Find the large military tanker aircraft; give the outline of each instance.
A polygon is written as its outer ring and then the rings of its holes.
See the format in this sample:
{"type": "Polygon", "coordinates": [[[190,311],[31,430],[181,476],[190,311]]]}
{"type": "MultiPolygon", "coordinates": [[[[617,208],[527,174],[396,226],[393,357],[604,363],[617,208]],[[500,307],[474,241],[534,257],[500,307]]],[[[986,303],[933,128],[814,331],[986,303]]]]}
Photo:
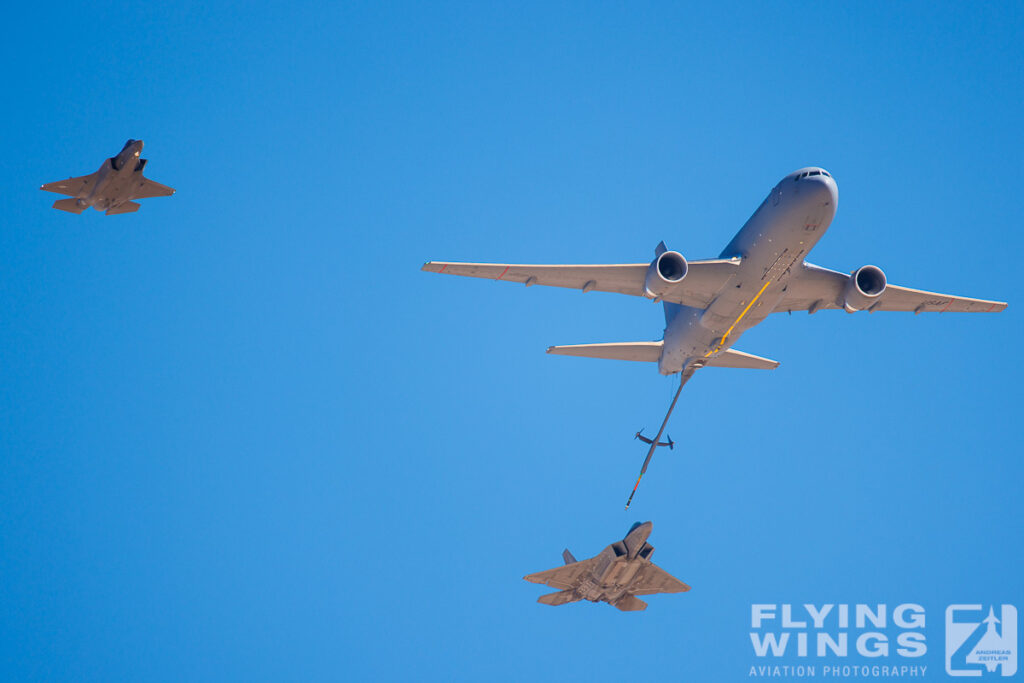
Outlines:
{"type": "MultiPolygon", "coordinates": [[[[666,325],[662,341],[551,346],[547,353],[598,358],[656,362],[662,375],[681,374],[680,389],[697,369],[704,367],[774,369],[778,362],[731,349],[742,333],[766,319],[770,313],[835,309],[848,311],[963,312],[996,312],[1005,309],[1006,303],[923,291],[889,284],[881,268],[867,264],[848,274],[805,263],[805,257],[829,227],[837,209],[838,187],[830,173],[819,167],[807,167],[784,176],[716,259],[693,261],[659,243],[651,263],[596,265],[540,265],[428,262],[421,268],[426,271],[514,282],[626,294],[664,302],[666,325]]],[[[645,471],[669,418],[667,414],[640,473],[645,471]]]]}

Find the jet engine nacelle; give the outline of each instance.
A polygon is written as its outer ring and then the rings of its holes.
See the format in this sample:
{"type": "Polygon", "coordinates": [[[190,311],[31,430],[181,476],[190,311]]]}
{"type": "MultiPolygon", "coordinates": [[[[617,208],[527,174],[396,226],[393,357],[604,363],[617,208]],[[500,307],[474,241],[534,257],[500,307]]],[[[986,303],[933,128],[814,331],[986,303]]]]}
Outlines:
{"type": "Polygon", "coordinates": [[[856,270],[850,277],[843,294],[843,305],[846,311],[850,313],[868,308],[874,304],[885,290],[887,281],[882,269],[872,265],[866,265],[856,270]]]}
{"type": "Polygon", "coordinates": [[[673,251],[665,251],[656,257],[648,268],[644,284],[644,294],[650,298],[657,298],[662,296],[674,285],[683,280],[688,271],[688,265],[686,260],[680,253],[673,251]]]}

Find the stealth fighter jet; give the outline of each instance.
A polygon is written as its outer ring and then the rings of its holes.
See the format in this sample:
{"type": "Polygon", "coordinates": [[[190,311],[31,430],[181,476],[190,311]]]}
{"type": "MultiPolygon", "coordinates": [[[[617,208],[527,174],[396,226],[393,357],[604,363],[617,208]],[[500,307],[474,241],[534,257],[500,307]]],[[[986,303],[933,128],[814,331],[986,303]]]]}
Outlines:
{"type": "Polygon", "coordinates": [[[689,591],[690,587],[656,566],[649,560],[655,548],[646,542],[652,530],[652,522],[635,523],[625,538],[610,545],[593,558],[577,561],[567,548],[563,553],[564,566],[525,576],[525,580],[550,586],[561,590],[539,597],[538,602],[549,605],[560,605],[585,599],[593,602],[604,601],[623,611],[645,610],[648,604],[634,596],[661,593],[675,593],[689,591]]]}
{"type": "Polygon", "coordinates": [[[148,160],[140,158],[143,145],[143,141],[129,139],[117,155],[104,161],[98,171],[90,175],[71,178],[42,185],[42,190],[71,196],[70,198],[56,201],[52,208],[79,214],[90,206],[109,215],[120,214],[138,211],[140,204],[131,200],[173,195],[174,189],[145,178],[142,172],[148,160]]]}

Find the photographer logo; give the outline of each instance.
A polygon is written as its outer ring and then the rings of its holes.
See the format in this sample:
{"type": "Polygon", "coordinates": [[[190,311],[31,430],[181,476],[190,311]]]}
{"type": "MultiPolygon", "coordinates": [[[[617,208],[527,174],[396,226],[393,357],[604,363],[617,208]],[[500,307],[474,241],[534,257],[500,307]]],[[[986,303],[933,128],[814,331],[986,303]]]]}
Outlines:
{"type": "Polygon", "coordinates": [[[946,635],[945,666],[949,676],[991,676],[996,673],[1004,677],[1013,676],[1017,670],[1017,611],[1014,606],[1003,604],[997,610],[995,605],[962,604],[947,606],[945,619],[946,635]]]}

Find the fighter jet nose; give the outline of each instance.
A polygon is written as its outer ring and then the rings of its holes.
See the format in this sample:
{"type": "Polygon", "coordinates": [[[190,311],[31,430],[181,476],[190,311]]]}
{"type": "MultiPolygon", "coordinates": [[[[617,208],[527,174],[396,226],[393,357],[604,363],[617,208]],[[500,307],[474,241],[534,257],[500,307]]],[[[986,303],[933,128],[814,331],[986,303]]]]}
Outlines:
{"type": "Polygon", "coordinates": [[[638,522],[633,524],[628,533],[626,538],[636,538],[642,541],[646,541],[652,530],[654,524],[650,521],[642,523],[638,522]]]}

